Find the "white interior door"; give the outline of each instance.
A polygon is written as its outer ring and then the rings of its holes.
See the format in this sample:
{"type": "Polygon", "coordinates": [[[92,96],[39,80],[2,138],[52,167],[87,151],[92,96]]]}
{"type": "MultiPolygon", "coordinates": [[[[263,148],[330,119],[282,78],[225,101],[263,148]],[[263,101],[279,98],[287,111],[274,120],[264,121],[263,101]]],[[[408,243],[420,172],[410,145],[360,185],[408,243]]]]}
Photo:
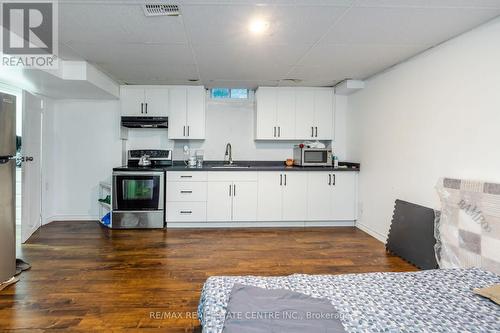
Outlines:
{"type": "Polygon", "coordinates": [[[39,97],[23,91],[23,120],[22,143],[22,155],[25,161],[22,164],[22,208],[21,231],[21,241],[24,243],[41,225],[41,165],[42,120],[43,100],[39,97]]]}

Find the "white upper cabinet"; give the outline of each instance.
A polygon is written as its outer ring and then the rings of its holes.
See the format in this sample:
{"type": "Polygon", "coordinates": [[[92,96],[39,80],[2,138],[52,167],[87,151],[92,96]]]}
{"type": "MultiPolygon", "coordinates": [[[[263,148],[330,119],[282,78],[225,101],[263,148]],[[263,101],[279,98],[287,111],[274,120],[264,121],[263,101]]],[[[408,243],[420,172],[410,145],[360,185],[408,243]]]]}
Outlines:
{"type": "Polygon", "coordinates": [[[182,87],[177,87],[175,88],[171,88],[169,92],[170,93],[169,104],[169,123],[168,136],[170,139],[185,138],[186,134],[187,112],[187,89],[182,87]]]}
{"type": "Polygon", "coordinates": [[[315,132],[314,125],[315,127],[315,122],[313,110],[314,108],[315,93],[313,89],[298,89],[296,92],[296,134],[297,138],[306,139],[310,139],[314,138],[315,132]]]}
{"type": "Polygon", "coordinates": [[[205,125],[206,121],[205,116],[205,107],[206,93],[204,87],[187,87],[187,124],[187,135],[189,139],[205,139],[205,125]]]}
{"type": "Polygon", "coordinates": [[[303,88],[293,87],[289,88],[279,87],[261,87],[257,90],[256,99],[257,110],[256,113],[256,140],[309,140],[313,139],[324,140],[329,140],[333,139],[333,128],[334,110],[333,97],[334,99],[333,89],[329,88],[303,88]]]}
{"type": "Polygon", "coordinates": [[[295,139],[295,91],[291,88],[277,88],[263,87],[258,89],[257,94],[256,136],[258,139],[279,140],[291,140],[295,139]]]}
{"type": "Polygon", "coordinates": [[[146,116],[161,116],[163,117],[168,115],[168,108],[169,92],[167,88],[146,88],[145,91],[145,105],[144,109],[146,116]]]}
{"type": "Polygon", "coordinates": [[[333,140],[334,98],[333,90],[329,88],[296,88],[296,138],[304,140],[333,140]]]}
{"type": "Polygon", "coordinates": [[[277,95],[276,114],[277,140],[291,140],[295,139],[295,91],[291,88],[278,88],[277,95]]]}
{"type": "Polygon", "coordinates": [[[145,97],[143,88],[129,87],[121,87],[120,93],[121,107],[121,114],[125,116],[140,116],[144,115],[144,107],[145,97]]]}
{"type": "Polygon", "coordinates": [[[276,120],[277,92],[275,88],[266,87],[262,87],[257,90],[256,95],[256,106],[257,110],[256,115],[256,139],[274,139],[277,137],[276,120]]]}
{"type": "Polygon", "coordinates": [[[319,89],[314,89],[314,124],[313,122],[314,129],[314,138],[321,140],[329,140],[333,139],[334,116],[334,97],[333,90],[329,88],[323,88],[319,89]]]}
{"type": "Polygon", "coordinates": [[[169,102],[169,126],[168,135],[169,139],[205,139],[205,89],[201,86],[179,86],[177,87],[171,87],[169,90],[170,95],[169,102]]]}
{"type": "Polygon", "coordinates": [[[168,114],[169,89],[165,87],[154,87],[132,86],[123,86],[121,89],[121,113],[125,116],[159,116],[166,117],[168,114]]]}

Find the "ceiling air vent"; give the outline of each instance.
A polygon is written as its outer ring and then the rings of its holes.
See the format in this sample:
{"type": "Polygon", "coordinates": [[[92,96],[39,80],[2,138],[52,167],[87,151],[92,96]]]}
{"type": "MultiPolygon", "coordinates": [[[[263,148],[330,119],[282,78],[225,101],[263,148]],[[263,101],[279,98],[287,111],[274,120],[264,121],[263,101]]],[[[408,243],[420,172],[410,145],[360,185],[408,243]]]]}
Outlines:
{"type": "Polygon", "coordinates": [[[179,6],[174,4],[163,4],[154,3],[150,4],[147,4],[143,5],[143,9],[146,16],[179,16],[180,14],[179,6]]]}

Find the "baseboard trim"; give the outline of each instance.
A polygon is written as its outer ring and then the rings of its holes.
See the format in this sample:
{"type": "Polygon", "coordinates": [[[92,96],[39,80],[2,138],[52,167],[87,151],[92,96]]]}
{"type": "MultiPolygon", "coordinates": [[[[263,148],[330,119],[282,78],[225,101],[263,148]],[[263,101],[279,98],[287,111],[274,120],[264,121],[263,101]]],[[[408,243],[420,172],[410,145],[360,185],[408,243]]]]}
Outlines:
{"type": "Polygon", "coordinates": [[[356,222],[356,227],[363,231],[367,233],[371,236],[375,238],[381,242],[385,244],[387,239],[387,237],[371,228],[365,225],[358,222],[357,224],[356,222]]]}
{"type": "Polygon", "coordinates": [[[81,221],[99,221],[99,217],[96,215],[53,215],[55,216],[50,216],[45,218],[43,222],[43,226],[52,222],[63,221],[73,222],[72,221],[76,222],[81,221]]]}
{"type": "Polygon", "coordinates": [[[264,222],[259,222],[167,222],[166,228],[218,228],[272,228],[303,227],[351,227],[355,226],[355,221],[317,221],[313,222],[295,221],[289,221],[285,222],[281,221],[268,221],[264,222]]]}

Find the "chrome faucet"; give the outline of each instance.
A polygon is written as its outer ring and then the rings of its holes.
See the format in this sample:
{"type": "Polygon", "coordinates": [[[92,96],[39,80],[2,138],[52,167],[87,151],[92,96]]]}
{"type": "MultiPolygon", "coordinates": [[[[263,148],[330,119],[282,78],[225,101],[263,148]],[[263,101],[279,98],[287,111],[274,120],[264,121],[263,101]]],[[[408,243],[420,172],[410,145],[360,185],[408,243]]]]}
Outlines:
{"type": "Polygon", "coordinates": [[[232,147],[230,143],[227,143],[225,152],[224,161],[225,164],[233,164],[232,155],[232,147]]]}

